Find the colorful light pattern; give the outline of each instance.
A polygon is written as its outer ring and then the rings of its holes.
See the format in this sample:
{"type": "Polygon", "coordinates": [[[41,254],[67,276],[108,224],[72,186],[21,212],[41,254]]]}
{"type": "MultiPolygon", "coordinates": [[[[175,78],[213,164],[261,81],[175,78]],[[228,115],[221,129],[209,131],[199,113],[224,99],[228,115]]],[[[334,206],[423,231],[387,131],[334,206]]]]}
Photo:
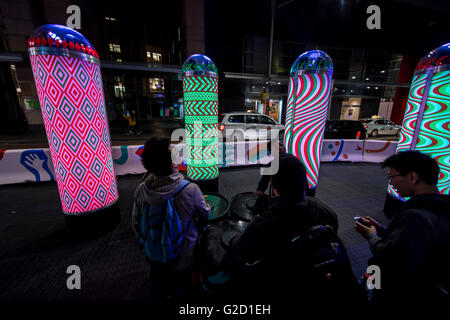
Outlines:
{"type": "Polygon", "coordinates": [[[217,69],[211,59],[204,55],[196,54],[189,57],[185,62],[182,69],[183,73],[183,88],[185,112],[186,150],[187,174],[189,179],[194,180],[210,180],[218,178],[218,82],[217,69]]]}
{"type": "MultiPolygon", "coordinates": [[[[435,158],[439,165],[440,169],[440,174],[438,184],[438,188],[442,194],[450,194],[450,188],[450,70],[450,42],[431,52],[420,61],[416,69],[411,87],[396,153],[407,150],[417,150],[427,154],[435,158]]],[[[396,198],[403,200],[392,186],[388,185],[388,192],[396,198]]]]}
{"type": "Polygon", "coordinates": [[[293,154],[303,162],[306,168],[309,188],[313,189],[317,186],[323,135],[330,95],[333,69],[332,59],[324,52],[319,50],[314,50],[306,52],[299,56],[292,66],[290,74],[286,113],[285,146],[287,152],[293,154]]]}
{"type": "Polygon", "coordinates": [[[100,67],[98,56],[90,43],[79,33],[64,26],[46,25],[35,30],[28,43],[30,58],[48,140],[56,175],[63,211],[67,215],[77,215],[92,212],[110,206],[118,200],[118,193],[111,152],[110,137],[104,100],[100,67]]]}

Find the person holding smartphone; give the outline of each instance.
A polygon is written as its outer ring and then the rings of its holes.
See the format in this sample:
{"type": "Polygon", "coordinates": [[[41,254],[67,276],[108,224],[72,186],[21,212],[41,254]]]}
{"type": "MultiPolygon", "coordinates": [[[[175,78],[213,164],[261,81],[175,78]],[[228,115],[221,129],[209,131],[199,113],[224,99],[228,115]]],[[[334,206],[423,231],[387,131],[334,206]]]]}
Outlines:
{"type": "Polygon", "coordinates": [[[410,197],[399,212],[394,215],[386,229],[371,217],[357,217],[355,224],[356,231],[369,241],[370,247],[374,257],[369,260],[369,265],[376,265],[380,268],[381,284],[381,289],[373,291],[373,301],[383,304],[398,305],[400,301],[407,303],[412,308],[419,306],[423,306],[425,302],[432,302],[434,306],[444,300],[448,302],[450,259],[450,196],[440,194],[437,184],[440,170],[436,161],[429,156],[418,151],[403,151],[389,157],[382,163],[382,167],[388,167],[388,176],[390,183],[402,197],[410,197]]]}

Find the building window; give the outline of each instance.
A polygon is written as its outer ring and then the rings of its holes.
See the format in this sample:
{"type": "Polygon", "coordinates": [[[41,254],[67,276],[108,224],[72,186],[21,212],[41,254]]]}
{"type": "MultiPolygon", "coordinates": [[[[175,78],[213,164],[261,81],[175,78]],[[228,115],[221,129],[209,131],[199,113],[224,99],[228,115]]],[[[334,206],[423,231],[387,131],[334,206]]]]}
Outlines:
{"type": "Polygon", "coordinates": [[[149,78],[148,80],[148,84],[149,92],[153,93],[156,92],[165,92],[164,79],[158,78],[149,78]]]}
{"type": "Polygon", "coordinates": [[[158,53],[155,53],[147,52],[147,58],[149,58],[150,56],[153,61],[154,62],[161,63],[162,61],[162,54],[158,53]]]}
{"type": "Polygon", "coordinates": [[[108,21],[117,21],[117,19],[113,17],[105,17],[105,20],[108,21]]]}
{"type": "Polygon", "coordinates": [[[162,63],[162,55],[161,53],[151,52],[147,51],[147,62],[156,63],[162,63]]]}
{"type": "Polygon", "coordinates": [[[111,44],[110,42],[109,47],[109,51],[113,53],[121,53],[121,48],[119,44],[111,44]]]}
{"type": "Polygon", "coordinates": [[[152,63],[162,63],[163,59],[162,58],[162,49],[158,47],[148,46],[147,44],[146,48],[146,52],[147,62],[152,63]]]}
{"type": "Polygon", "coordinates": [[[125,92],[125,87],[122,80],[120,76],[115,76],[114,79],[114,93],[116,98],[124,98],[125,92]]]}

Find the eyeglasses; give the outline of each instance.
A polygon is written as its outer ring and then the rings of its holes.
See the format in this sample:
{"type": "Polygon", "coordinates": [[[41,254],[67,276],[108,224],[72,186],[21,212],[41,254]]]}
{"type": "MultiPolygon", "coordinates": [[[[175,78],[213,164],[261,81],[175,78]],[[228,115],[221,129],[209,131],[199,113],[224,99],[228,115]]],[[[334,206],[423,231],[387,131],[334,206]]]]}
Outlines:
{"type": "Polygon", "coordinates": [[[389,181],[393,180],[391,179],[398,176],[403,176],[400,174],[395,175],[389,176],[387,177],[389,181]]]}

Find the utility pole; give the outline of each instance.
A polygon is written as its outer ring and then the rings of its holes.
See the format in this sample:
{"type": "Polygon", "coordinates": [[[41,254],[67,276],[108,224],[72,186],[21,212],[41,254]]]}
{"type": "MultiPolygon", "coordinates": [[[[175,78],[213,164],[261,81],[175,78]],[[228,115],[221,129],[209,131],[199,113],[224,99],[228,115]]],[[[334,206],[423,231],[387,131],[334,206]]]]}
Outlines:
{"type": "MultiPolygon", "coordinates": [[[[270,95],[271,89],[271,84],[272,66],[273,50],[273,46],[275,15],[275,10],[280,8],[296,0],[288,0],[277,6],[276,4],[276,0],[271,0],[271,27],[270,31],[269,50],[268,71],[266,77],[266,82],[265,86],[270,95]]],[[[267,116],[269,107],[267,99],[265,102],[266,105],[265,112],[267,116]]]]}
{"type": "Polygon", "coordinates": [[[274,22],[276,5],[276,0],[271,0],[271,25],[269,43],[269,55],[267,73],[265,79],[264,92],[263,96],[264,102],[264,114],[268,115],[269,113],[269,99],[266,97],[268,96],[264,93],[268,92],[270,95],[271,89],[271,79],[272,67],[273,45],[274,22]]]}
{"type": "Polygon", "coordinates": [[[268,69],[267,82],[268,80],[270,85],[270,78],[272,71],[272,66],[273,46],[273,41],[274,27],[274,23],[276,4],[276,0],[271,0],[271,27],[270,34],[269,53],[269,62],[268,69]]]}

